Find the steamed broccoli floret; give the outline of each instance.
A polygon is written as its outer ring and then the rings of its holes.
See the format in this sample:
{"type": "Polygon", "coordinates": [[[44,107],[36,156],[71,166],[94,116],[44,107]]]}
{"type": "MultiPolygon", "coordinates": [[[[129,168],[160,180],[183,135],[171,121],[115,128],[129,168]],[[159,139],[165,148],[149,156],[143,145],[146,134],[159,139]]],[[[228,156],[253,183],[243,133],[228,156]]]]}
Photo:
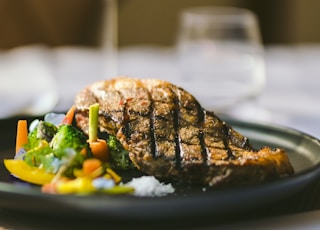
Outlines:
{"type": "Polygon", "coordinates": [[[129,157],[129,155],[128,151],[124,149],[124,148],[114,135],[109,135],[107,142],[108,144],[110,156],[110,161],[111,167],[117,169],[126,170],[134,168],[134,166],[129,157]]]}
{"type": "Polygon", "coordinates": [[[27,150],[35,148],[40,145],[43,140],[44,140],[49,143],[52,139],[55,134],[57,133],[58,129],[56,126],[48,122],[42,121],[40,121],[36,127],[28,136],[28,143],[26,147],[27,150]]]}
{"type": "Polygon", "coordinates": [[[84,160],[88,158],[88,156],[86,155],[81,154],[77,153],[75,155],[71,154],[73,150],[69,149],[64,149],[64,154],[62,155],[67,155],[66,159],[61,160],[64,161],[68,161],[67,163],[65,162],[67,166],[64,170],[62,175],[69,178],[74,178],[74,169],[81,169],[83,165],[84,160]],[[71,150],[69,153],[67,152],[70,150],[71,150]]]}
{"type": "Polygon", "coordinates": [[[57,132],[58,130],[56,126],[51,123],[43,121],[40,121],[36,129],[37,129],[37,138],[45,140],[49,143],[57,132]]]}
{"type": "Polygon", "coordinates": [[[38,167],[42,166],[43,167],[48,171],[50,171],[47,166],[51,164],[54,159],[53,151],[52,150],[49,146],[47,142],[43,141],[38,143],[40,144],[35,148],[31,149],[32,150],[27,151],[24,157],[24,161],[28,164],[32,166],[38,167]]]}
{"type": "MultiPolygon", "coordinates": [[[[54,150],[61,149],[71,148],[75,150],[76,152],[80,152],[84,150],[85,148],[87,154],[91,156],[91,151],[87,142],[87,136],[82,132],[73,126],[71,125],[61,125],[58,129],[58,131],[53,138],[50,144],[50,145],[54,150]]],[[[63,153],[63,151],[60,152],[63,153]]]]}
{"type": "Polygon", "coordinates": [[[62,124],[64,125],[59,126],[58,131],[53,138],[50,145],[54,152],[54,155],[59,159],[63,161],[67,164],[67,168],[64,170],[63,175],[70,178],[74,177],[73,172],[75,168],[80,169],[82,166],[84,160],[89,157],[93,157],[88,143],[87,142],[87,136],[82,132],[74,126],[70,125],[62,124]],[[82,154],[85,149],[86,154],[82,154]]]}

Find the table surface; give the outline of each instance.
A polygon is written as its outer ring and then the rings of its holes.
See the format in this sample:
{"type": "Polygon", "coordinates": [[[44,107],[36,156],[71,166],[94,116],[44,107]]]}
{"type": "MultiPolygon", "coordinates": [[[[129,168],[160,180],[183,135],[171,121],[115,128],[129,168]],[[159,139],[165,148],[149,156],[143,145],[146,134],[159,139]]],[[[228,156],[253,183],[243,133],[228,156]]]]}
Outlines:
{"type": "MultiPolygon", "coordinates": [[[[288,47],[278,46],[266,47],[265,54],[267,83],[264,90],[256,102],[256,106],[260,109],[260,113],[250,113],[238,114],[238,118],[253,121],[281,125],[296,129],[316,137],[320,137],[320,107],[318,102],[320,95],[318,88],[320,84],[320,46],[316,45],[301,45],[288,47]]],[[[14,51],[0,52],[0,63],[9,58],[9,66],[17,59],[34,57],[34,68],[39,67],[46,68],[56,81],[56,87],[59,97],[58,103],[53,109],[57,111],[65,111],[73,102],[73,97],[78,91],[91,82],[105,78],[103,64],[100,53],[96,50],[77,47],[63,47],[52,49],[42,46],[20,47],[14,51]]],[[[239,218],[218,223],[204,222],[200,225],[200,229],[207,229],[214,224],[217,229],[231,229],[235,227],[249,229],[281,229],[285,228],[296,229],[315,229],[320,227],[320,196],[320,185],[316,183],[295,196],[265,207],[264,210],[255,210],[255,215],[247,217],[239,213],[239,218]],[[291,200],[298,201],[293,205],[291,200]]],[[[148,77],[159,78],[179,83],[179,71],[176,64],[176,58],[174,49],[148,46],[150,47],[130,47],[119,50],[117,74],[144,78],[148,77]]],[[[83,229],[90,225],[108,225],[108,223],[98,223],[86,222],[64,219],[59,220],[48,217],[37,217],[31,214],[24,214],[0,209],[0,229],[43,229],[44,225],[48,229],[62,228],[67,226],[79,229],[83,229]]],[[[18,111],[16,107],[11,111],[3,107],[0,113],[0,117],[12,116],[18,111]]],[[[4,65],[0,65],[0,77],[9,72],[4,70],[4,65]]],[[[187,227],[181,224],[173,226],[178,229],[187,227]]],[[[124,224],[123,228],[132,227],[124,224]]],[[[200,223],[196,223],[198,230],[200,223]]]]}

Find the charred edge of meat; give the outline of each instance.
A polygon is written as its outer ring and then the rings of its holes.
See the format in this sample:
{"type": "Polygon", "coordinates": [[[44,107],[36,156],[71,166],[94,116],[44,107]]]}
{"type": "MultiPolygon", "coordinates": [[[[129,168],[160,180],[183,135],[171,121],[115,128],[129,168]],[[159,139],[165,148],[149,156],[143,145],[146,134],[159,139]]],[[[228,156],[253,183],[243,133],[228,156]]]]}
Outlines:
{"type": "Polygon", "coordinates": [[[252,151],[257,151],[257,149],[253,148],[248,138],[242,135],[232,128],[229,124],[222,120],[218,117],[212,112],[210,112],[206,111],[206,113],[212,115],[210,116],[214,116],[218,123],[222,124],[221,130],[224,138],[223,140],[225,147],[225,148],[228,152],[230,154],[233,156],[231,152],[229,152],[230,148],[229,147],[229,143],[231,143],[237,147],[238,147],[245,150],[252,151]]]}

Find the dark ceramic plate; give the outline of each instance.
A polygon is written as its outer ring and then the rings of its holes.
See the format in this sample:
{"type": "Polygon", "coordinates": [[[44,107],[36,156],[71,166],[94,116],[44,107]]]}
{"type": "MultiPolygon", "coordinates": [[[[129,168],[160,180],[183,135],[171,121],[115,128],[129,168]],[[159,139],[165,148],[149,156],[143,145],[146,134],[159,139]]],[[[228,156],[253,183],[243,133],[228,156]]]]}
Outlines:
{"type": "Polygon", "coordinates": [[[127,221],[134,220],[138,221],[159,220],[163,221],[182,218],[196,218],[202,216],[209,216],[214,219],[218,217],[256,208],[271,202],[279,200],[298,192],[320,177],[320,145],[319,140],[301,132],[283,127],[249,123],[233,120],[227,120],[234,128],[249,138],[255,147],[260,147],[267,145],[286,149],[296,172],[294,176],[256,186],[229,189],[201,191],[202,189],[185,188],[173,195],[159,198],[142,198],[126,195],[122,196],[94,195],[88,196],[54,195],[42,194],[38,187],[13,183],[2,162],[6,158],[12,158],[14,149],[17,117],[0,121],[0,208],[9,210],[26,211],[33,213],[44,213],[54,216],[74,216],[84,218],[95,218],[127,221]]]}

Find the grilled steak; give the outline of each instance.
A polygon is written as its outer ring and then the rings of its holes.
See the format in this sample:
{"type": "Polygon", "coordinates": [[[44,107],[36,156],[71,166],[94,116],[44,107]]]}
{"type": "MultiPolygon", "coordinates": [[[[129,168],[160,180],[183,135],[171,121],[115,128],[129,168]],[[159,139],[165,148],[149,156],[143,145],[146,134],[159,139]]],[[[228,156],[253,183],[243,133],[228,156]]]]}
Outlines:
{"type": "Polygon", "coordinates": [[[88,113],[90,104],[100,103],[99,120],[100,130],[117,136],[121,143],[128,149],[130,158],[137,168],[145,174],[152,175],[160,179],[168,179],[188,183],[210,185],[259,183],[263,181],[275,179],[287,175],[292,175],[294,171],[284,150],[265,147],[259,150],[253,149],[247,138],[243,136],[219,118],[212,112],[204,110],[196,99],[183,89],[164,81],[152,79],[145,79],[118,78],[111,80],[97,82],[84,89],[77,95],[75,100],[77,124],[84,132],[88,132],[88,113]]]}

